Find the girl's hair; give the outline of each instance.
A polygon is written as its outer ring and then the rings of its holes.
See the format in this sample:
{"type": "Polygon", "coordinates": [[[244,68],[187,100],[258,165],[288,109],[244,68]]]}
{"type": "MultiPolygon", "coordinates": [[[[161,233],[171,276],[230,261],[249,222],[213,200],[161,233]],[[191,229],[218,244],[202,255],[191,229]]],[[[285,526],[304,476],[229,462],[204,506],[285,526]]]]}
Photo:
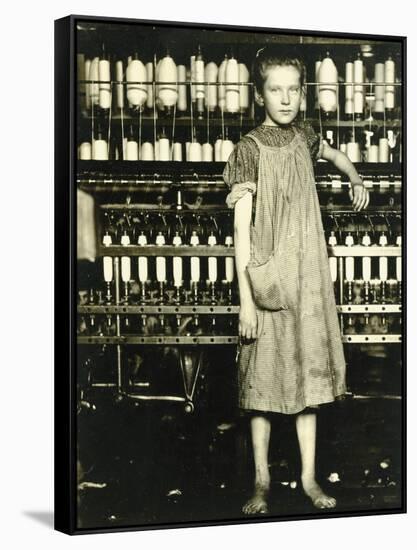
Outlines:
{"type": "Polygon", "coordinates": [[[261,95],[263,91],[263,85],[266,79],[267,73],[267,69],[274,66],[293,66],[300,72],[300,84],[302,88],[306,79],[306,70],[304,62],[295,47],[291,45],[268,45],[257,51],[253,65],[253,74],[255,87],[261,95]]]}

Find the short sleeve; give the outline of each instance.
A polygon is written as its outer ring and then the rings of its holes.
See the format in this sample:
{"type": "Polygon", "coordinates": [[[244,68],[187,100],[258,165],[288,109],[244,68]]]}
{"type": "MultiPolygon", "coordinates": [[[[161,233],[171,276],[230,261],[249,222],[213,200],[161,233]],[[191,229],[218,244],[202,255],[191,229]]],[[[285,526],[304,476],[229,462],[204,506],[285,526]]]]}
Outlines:
{"type": "Polygon", "coordinates": [[[223,180],[230,190],[229,194],[226,197],[226,203],[229,208],[234,208],[235,203],[248,192],[255,194],[256,190],[257,177],[259,157],[259,151],[255,142],[249,138],[244,137],[236,144],[226,163],[223,172],[223,180]]]}
{"type": "Polygon", "coordinates": [[[322,157],[323,151],[323,139],[321,133],[315,131],[310,122],[304,121],[299,123],[299,127],[300,127],[303,133],[307,143],[312,161],[315,162],[322,157]]]}

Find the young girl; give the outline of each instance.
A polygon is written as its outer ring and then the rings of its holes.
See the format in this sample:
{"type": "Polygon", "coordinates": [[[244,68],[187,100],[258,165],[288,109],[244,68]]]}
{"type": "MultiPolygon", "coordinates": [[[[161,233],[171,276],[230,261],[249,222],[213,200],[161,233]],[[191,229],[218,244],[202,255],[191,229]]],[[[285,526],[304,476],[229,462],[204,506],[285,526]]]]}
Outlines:
{"type": "Polygon", "coordinates": [[[250,422],[255,471],[253,496],[242,508],[245,514],[266,513],[270,483],[268,460],[270,433],[269,413],[294,414],[301,457],[301,479],[303,490],[316,508],[334,508],[337,500],[325,494],[315,479],[316,410],[320,404],[329,403],[345,393],[345,362],[322,222],[313,169],[313,161],[322,158],[333,163],[351,182],[349,194],[354,209],[358,211],[369,204],[369,196],[355,168],[345,154],[330,147],[309,124],[297,119],[304,92],[305,68],[298,56],[281,54],[279,47],[267,46],[258,52],[254,66],[255,100],[265,111],[264,122],[244,136],[236,146],[225,167],[223,177],[230,190],[226,200],[229,207],[234,209],[235,258],[240,296],[239,331],[239,407],[252,413],[250,422]],[[296,287],[296,299],[290,307],[272,311],[256,306],[246,266],[265,264],[272,252],[277,250],[287,258],[288,284],[296,287]]]}

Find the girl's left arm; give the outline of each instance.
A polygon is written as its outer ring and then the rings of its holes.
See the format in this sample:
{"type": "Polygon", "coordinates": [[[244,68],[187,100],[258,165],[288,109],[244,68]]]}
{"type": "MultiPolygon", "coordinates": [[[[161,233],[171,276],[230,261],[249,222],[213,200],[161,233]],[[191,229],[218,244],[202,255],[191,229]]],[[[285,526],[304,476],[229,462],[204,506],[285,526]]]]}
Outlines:
{"type": "Polygon", "coordinates": [[[333,163],[337,169],[346,174],[349,179],[351,185],[350,186],[349,194],[354,210],[358,211],[367,207],[369,203],[369,192],[365,187],[355,167],[348,157],[342,152],[329,146],[327,142],[323,141],[323,149],[320,157],[333,163]]]}

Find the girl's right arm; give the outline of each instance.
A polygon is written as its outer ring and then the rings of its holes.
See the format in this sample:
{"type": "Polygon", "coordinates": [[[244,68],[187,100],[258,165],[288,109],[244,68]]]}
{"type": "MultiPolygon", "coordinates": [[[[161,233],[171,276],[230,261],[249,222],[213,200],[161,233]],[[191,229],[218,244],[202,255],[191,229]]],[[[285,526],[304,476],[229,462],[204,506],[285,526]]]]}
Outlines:
{"type": "Polygon", "coordinates": [[[235,261],[239,288],[240,300],[239,325],[239,337],[246,339],[255,339],[257,336],[257,317],[255,304],[253,300],[250,284],[246,270],[246,267],[250,259],[250,228],[252,213],[252,193],[248,192],[235,203],[234,218],[235,261]]]}

